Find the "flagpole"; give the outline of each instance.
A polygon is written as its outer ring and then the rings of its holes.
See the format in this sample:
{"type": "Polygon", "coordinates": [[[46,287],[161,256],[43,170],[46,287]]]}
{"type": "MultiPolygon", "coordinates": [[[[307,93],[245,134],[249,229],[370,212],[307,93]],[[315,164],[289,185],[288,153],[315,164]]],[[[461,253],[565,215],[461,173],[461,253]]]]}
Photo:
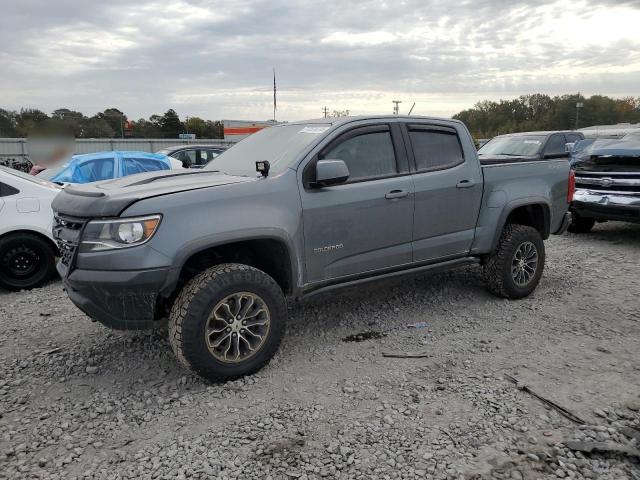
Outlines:
{"type": "Polygon", "coordinates": [[[273,120],[275,123],[276,119],[276,79],[275,68],[273,68],[273,76],[274,82],[273,89],[274,87],[273,96],[273,120]]]}

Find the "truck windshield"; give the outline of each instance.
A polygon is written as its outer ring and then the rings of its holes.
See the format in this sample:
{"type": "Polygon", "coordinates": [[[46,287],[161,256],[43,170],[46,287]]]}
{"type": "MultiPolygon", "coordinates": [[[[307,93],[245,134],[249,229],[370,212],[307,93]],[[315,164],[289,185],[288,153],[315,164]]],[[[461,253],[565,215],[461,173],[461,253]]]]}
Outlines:
{"type": "Polygon", "coordinates": [[[271,175],[281,172],[295,161],[304,150],[318,137],[329,129],[329,124],[295,124],[269,127],[255,133],[244,139],[212,160],[205,166],[203,170],[216,170],[230,174],[246,176],[256,176],[256,161],[269,161],[271,175]]]}
{"type": "Polygon", "coordinates": [[[478,154],[483,155],[532,156],[538,154],[545,140],[546,136],[530,135],[524,135],[520,136],[495,137],[478,150],[478,154]]]}

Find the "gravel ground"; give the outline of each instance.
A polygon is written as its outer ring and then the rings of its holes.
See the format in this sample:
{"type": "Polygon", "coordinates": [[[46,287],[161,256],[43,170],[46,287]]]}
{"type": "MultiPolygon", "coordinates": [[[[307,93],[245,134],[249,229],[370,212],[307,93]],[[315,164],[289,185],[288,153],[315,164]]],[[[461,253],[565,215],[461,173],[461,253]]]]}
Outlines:
{"type": "Polygon", "coordinates": [[[547,267],[539,289],[528,299],[510,302],[486,294],[476,268],[360,288],[290,306],[289,332],[278,354],[268,367],[250,378],[224,384],[208,384],[177,366],[164,332],[113,332],[91,322],[67,300],[59,282],[28,292],[0,294],[0,478],[94,479],[157,478],[315,479],[320,478],[507,478],[516,479],[555,478],[640,479],[640,459],[620,453],[577,453],[566,446],[570,440],[612,442],[636,448],[640,442],[627,427],[640,428],[640,225],[599,224],[590,235],[553,237],[547,244],[547,267]],[[584,419],[586,425],[577,425],[504,378],[505,372],[584,419]],[[425,358],[386,358],[381,353],[425,353],[425,358]]]}

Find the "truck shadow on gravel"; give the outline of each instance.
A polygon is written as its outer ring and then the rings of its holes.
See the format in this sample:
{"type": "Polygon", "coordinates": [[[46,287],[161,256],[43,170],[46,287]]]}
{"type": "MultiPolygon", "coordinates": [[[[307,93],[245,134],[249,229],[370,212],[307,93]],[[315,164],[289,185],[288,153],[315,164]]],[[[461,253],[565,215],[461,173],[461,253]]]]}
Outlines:
{"type": "Polygon", "coordinates": [[[617,222],[607,222],[594,225],[594,229],[589,233],[577,234],[567,234],[579,240],[590,241],[604,241],[608,244],[624,244],[630,246],[640,246],[640,224],[636,224],[617,222]]]}
{"type": "MultiPolygon", "coordinates": [[[[455,303],[461,301],[465,304],[495,298],[485,291],[479,269],[470,267],[437,274],[377,282],[364,287],[345,289],[336,294],[319,296],[302,302],[290,302],[287,335],[274,366],[267,366],[265,370],[269,376],[283,364],[295,363],[305,349],[332,348],[342,343],[342,338],[350,333],[372,329],[388,331],[406,329],[410,318],[422,318],[429,320],[429,311],[444,308],[456,310],[455,303]],[[309,330],[323,332],[323,336],[315,337],[308,335],[309,330]]],[[[95,324],[97,330],[74,345],[68,345],[52,358],[41,356],[41,361],[48,364],[49,374],[52,368],[56,376],[73,382],[88,381],[96,386],[120,379],[124,372],[130,383],[154,381],[171,382],[184,376],[193,377],[193,382],[204,385],[208,383],[179,366],[169,344],[166,326],[152,331],[130,332],[109,331],[95,324]]],[[[89,322],[88,318],[80,318],[77,322],[89,322]]]]}

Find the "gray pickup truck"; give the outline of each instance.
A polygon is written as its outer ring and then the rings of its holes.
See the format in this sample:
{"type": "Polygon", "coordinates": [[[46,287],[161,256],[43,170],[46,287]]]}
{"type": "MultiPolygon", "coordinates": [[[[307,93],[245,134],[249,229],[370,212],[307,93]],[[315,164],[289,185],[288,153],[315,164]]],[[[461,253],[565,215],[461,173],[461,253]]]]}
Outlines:
{"type": "Polygon", "coordinates": [[[208,379],[229,379],[256,372],[274,355],[284,334],[287,315],[285,296],[297,299],[341,287],[404,274],[421,273],[472,264],[481,264],[491,293],[513,299],[525,297],[535,289],[543,272],[545,253],[543,239],[567,229],[572,179],[567,159],[480,165],[469,130],[457,120],[397,116],[360,118],[354,117],[284,124],[257,132],[214,159],[203,170],[144,174],[89,185],[68,187],[54,199],[54,235],[63,254],[57,266],[70,299],[89,316],[114,329],[144,329],[169,318],[170,341],[179,361],[208,379]]]}

